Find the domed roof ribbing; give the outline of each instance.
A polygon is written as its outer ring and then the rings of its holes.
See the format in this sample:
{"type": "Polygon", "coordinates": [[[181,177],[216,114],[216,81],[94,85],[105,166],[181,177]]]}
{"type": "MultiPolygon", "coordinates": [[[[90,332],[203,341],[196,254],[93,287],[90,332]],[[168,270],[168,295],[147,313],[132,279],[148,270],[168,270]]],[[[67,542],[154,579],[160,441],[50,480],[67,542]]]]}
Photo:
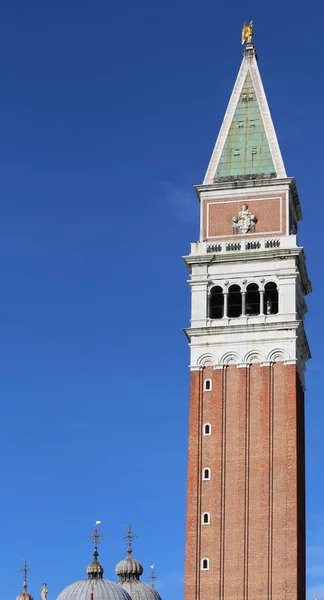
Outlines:
{"type": "Polygon", "coordinates": [[[121,580],[116,583],[131,596],[132,600],[161,600],[161,598],[157,591],[152,586],[141,581],[137,579],[128,579],[124,580],[121,580]]]}
{"type": "Polygon", "coordinates": [[[115,571],[119,578],[117,585],[119,586],[131,596],[132,600],[161,600],[161,598],[157,591],[151,586],[139,580],[143,572],[143,567],[138,561],[131,556],[132,552],[132,543],[136,536],[129,525],[124,539],[128,540],[127,554],[126,558],[118,563],[116,566],[115,571]]]}
{"type": "Polygon", "coordinates": [[[57,598],[57,600],[89,600],[92,592],[93,592],[93,600],[132,600],[126,591],[116,584],[107,580],[98,578],[94,580],[88,579],[75,582],[64,589],[57,598]],[[92,584],[94,586],[92,591],[92,584]]]}
{"type": "Polygon", "coordinates": [[[57,600],[132,600],[126,591],[116,584],[103,578],[104,569],[98,560],[98,544],[103,537],[97,526],[101,522],[97,521],[94,529],[90,537],[94,544],[93,561],[87,566],[87,579],[81,580],[71,584],[62,591],[57,598],[57,600]]]}
{"type": "Polygon", "coordinates": [[[23,586],[23,591],[19,594],[17,595],[16,600],[34,600],[33,596],[27,592],[27,584],[25,580],[23,586]]]}
{"type": "Polygon", "coordinates": [[[115,569],[115,573],[119,576],[120,580],[139,579],[143,572],[143,568],[141,564],[131,556],[132,550],[130,547],[126,550],[128,554],[126,558],[121,561],[117,564],[115,569]]]}
{"type": "Polygon", "coordinates": [[[93,561],[88,565],[87,570],[87,574],[89,579],[102,579],[103,577],[104,569],[98,560],[98,556],[99,554],[96,547],[95,547],[93,555],[93,561]]]}

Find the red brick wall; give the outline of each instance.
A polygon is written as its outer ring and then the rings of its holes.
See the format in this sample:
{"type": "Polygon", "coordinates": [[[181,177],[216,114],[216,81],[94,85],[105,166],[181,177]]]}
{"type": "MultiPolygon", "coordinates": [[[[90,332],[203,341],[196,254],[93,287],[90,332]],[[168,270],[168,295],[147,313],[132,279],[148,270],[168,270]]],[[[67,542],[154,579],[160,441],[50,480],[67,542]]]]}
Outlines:
{"type": "Polygon", "coordinates": [[[231,198],[205,200],[203,204],[203,237],[207,239],[212,238],[226,236],[231,237],[233,234],[233,225],[232,220],[233,216],[238,216],[243,204],[247,204],[251,213],[255,215],[258,220],[255,229],[254,235],[260,236],[267,235],[286,235],[286,208],[287,200],[285,194],[275,194],[273,195],[264,195],[260,197],[253,196],[247,197],[238,197],[235,201],[231,198]],[[273,234],[270,232],[277,232],[273,234]]]}
{"type": "Polygon", "coordinates": [[[223,370],[210,367],[191,373],[191,388],[189,438],[188,495],[185,594],[185,600],[263,600],[270,597],[275,600],[300,600],[304,598],[305,590],[304,449],[303,392],[296,375],[295,366],[278,363],[268,368],[255,364],[247,368],[238,368],[232,365],[223,370]],[[210,558],[210,571],[200,571],[200,561],[204,557],[210,558]],[[212,378],[213,384],[212,392],[203,392],[204,378],[212,378]],[[201,525],[201,513],[210,511],[211,525],[201,525]],[[202,470],[205,466],[211,468],[211,481],[202,481],[202,470]],[[212,423],[211,436],[201,436],[204,422],[212,423]]]}

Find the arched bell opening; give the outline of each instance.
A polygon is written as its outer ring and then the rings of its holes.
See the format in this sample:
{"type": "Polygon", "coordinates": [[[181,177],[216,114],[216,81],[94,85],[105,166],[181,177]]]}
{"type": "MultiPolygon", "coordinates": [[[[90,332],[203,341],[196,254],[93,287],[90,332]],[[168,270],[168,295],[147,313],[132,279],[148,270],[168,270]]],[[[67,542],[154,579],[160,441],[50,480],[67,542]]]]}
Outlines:
{"type": "Polygon", "coordinates": [[[260,293],[258,285],[254,283],[252,283],[247,286],[246,291],[246,297],[245,314],[249,316],[252,315],[260,315],[260,293]]]}
{"type": "Polygon", "coordinates": [[[230,285],[228,292],[228,318],[234,318],[238,317],[242,315],[242,296],[241,289],[239,285],[230,285]]]}
{"type": "Polygon", "coordinates": [[[219,286],[215,286],[210,289],[209,310],[209,318],[214,319],[219,319],[223,317],[224,313],[224,297],[222,288],[219,286]]]}
{"type": "Polygon", "coordinates": [[[265,314],[269,315],[278,313],[278,288],[276,283],[272,282],[268,282],[265,286],[264,305],[265,314]]]}

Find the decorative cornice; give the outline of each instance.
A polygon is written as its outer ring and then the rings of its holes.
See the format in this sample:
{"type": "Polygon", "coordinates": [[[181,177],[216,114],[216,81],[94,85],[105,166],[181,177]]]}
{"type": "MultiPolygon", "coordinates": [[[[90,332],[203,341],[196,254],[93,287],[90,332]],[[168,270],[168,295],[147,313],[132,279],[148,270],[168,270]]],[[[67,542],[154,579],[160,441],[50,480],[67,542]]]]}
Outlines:
{"type": "Polygon", "coordinates": [[[293,196],[294,194],[298,197],[295,180],[294,178],[286,177],[281,178],[247,179],[242,180],[220,181],[196,185],[194,186],[198,199],[200,200],[201,193],[206,192],[215,192],[227,190],[242,190],[254,192],[255,188],[267,186],[268,187],[278,187],[287,186],[291,189],[293,196]]]}
{"type": "Polygon", "coordinates": [[[296,330],[300,327],[301,323],[300,321],[274,321],[270,323],[264,322],[263,320],[258,323],[249,324],[245,323],[239,324],[239,318],[234,321],[236,322],[222,326],[213,327],[213,326],[185,328],[184,332],[190,342],[192,337],[211,336],[216,334],[233,333],[233,329],[239,333],[245,333],[270,331],[291,330],[296,330]]]}
{"type": "Polygon", "coordinates": [[[246,262],[247,259],[259,260],[263,260],[271,258],[283,258],[291,256],[297,256],[302,253],[303,248],[299,247],[281,248],[273,248],[264,250],[260,250],[236,251],[225,253],[208,253],[201,255],[186,255],[182,257],[187,266],[197,264],[206,264],[226,262],[237,262],[242,261],[246,262]]]}

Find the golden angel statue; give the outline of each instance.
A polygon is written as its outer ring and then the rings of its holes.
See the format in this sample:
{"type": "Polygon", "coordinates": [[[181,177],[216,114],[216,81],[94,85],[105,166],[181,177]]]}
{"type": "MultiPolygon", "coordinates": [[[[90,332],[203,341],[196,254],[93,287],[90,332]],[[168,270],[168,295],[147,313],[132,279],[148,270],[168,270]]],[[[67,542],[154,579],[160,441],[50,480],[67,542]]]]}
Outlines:
{"type": "Polygon", "coordinates": [[[243,45],[246,39],[247,41],[247,43],[252,43],[253,35],[254,34],[253,29],[253,19],[249,24],[246,22],[244,23],[242,31],[242,43],[243,45]]]}
{"type": "Polygon", "coordinates": [[[43,585],[40,591],[41,591],[41,600],[47,600],[47,592],[48,594],[47,584],[45,583],[43,583],[43,585]]]}

